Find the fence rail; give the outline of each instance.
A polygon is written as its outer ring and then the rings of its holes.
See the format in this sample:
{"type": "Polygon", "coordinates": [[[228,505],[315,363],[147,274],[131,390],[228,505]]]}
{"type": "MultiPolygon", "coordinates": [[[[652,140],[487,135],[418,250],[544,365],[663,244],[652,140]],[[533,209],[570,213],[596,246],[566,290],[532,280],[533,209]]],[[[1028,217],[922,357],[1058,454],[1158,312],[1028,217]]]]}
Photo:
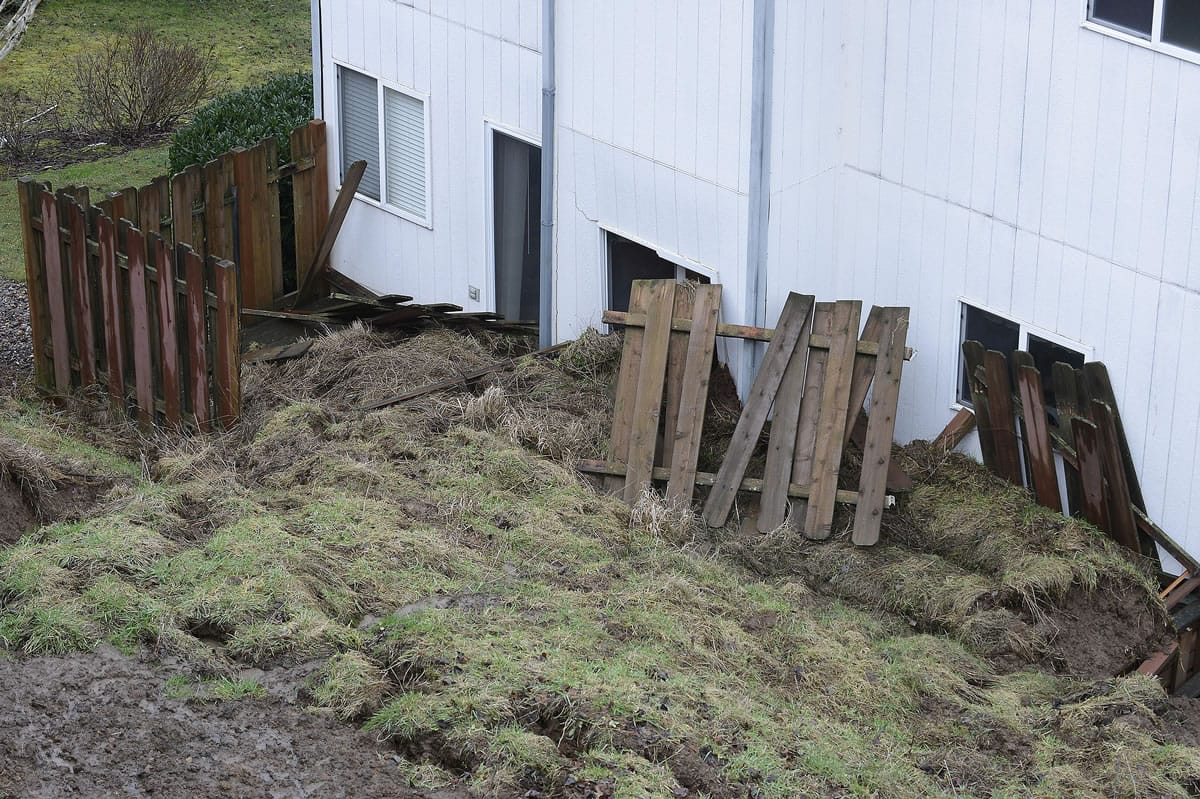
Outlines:
{"type": "Polygon", "coordinates": [[[18,184],[31,315],[36,383],[45,394],[65,394],[79,387],[104,386],[115,405],[135,411],[141,424],[189,425],[205,430],[234,423],[240,412],[239,372],[241,309],[278,307],[288,301],[288,288],[301,284],[312,265],[329,213],[325,124],[316,120],[291,133],[292,163],[279,166],[276,143],[269,139],[250,149],[238,149],[169,177],[159,177],[146,186],[110,193],[93,205],[88,189],[65,188],[54,193],[49,185],[23,178],[18,184]],[[281,216],[281,188],[291,187],[291,214],[281,216]],[[290,221],[291,236],[284,242],[284,221],[290,221]]]}

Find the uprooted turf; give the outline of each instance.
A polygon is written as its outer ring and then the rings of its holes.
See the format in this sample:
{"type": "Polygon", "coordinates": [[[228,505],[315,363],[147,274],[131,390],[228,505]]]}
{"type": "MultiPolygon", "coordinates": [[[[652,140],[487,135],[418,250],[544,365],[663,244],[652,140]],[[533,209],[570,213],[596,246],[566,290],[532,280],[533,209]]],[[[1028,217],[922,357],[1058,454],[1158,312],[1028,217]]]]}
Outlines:
{"type": "MultiPolygon", "coordinates": [[[[879,551],[856,552],[842,544],[724,540],[734,534],[699,530],[685,509],[662,508],[648,497],[634,513],[583,484],[563,459],[601,455],[612,406],[606,394],[616,350],[611,341],[590,335],[555,363],[528,360],[474,395],[451,392],[362,416],[351,408],[496,360],[489,343],[440,332],[397,343],[354,329],[319,342],[308,358],[247,373],[247,418],[242,430],[223,438],[159,443],[146,478],[133,466],[96,518],[45,525],[0,554],[0,639],[28,653],[80,650],[106,640],[129,650],[145,645],[189,664],[180,686],[209,685],[208,698],[251,696],[255,686],[238,682],[239,669],[321,660],[306,689],[311,702],[394,743],[416,784],[466,782],[483,796],[509,797],[531,790],[554,796],[812,796],[1183,797],[1200,787],[1200,751],[1178,743],[1160,687],[1141,676],[1095,680],[1055,673],[1039,618],[1053,618],[1058,602],[1119,587],[1155,610],[1141,572],[1085,527],[1029,524],[1001,542],[972,544],[983,520],[949,520],[943,482],[933,474],[879,551]],[[1000,609],[1037,632],[1025,664],[1001,658],[970,631],[981,615],[1000,609]],[[776,558],[768,576],[745,570],[746,555],[776,558]]],[[[52,459],[71,443],[57,432],[37,443],[52,459]]],[[[1034,512],[1013,504],[1014,519],[1034,512]]]]}

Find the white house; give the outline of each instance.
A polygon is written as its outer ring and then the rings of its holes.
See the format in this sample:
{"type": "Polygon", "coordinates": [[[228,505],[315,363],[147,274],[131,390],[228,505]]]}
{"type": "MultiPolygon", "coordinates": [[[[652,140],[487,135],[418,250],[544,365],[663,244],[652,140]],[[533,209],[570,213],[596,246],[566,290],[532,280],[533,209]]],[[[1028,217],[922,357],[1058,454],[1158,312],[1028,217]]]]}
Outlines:
{"type": "Polygon", "coordinates": [[[548,242],[553,281],[549,307],[553,338],[569,338],[617,306],[632,277],[690,273],[725,284],[725,320],[768,325],[790,290],[913,307],[910,343],[918,353],[906,370],[897,435],[903,440],[936,435],[960,400],[959,344],[967,330],[1000,346],[1020,346],[1050,360],[1083,356],[1109,365],[1152,516],[1192,551],[1200,553],[1200,373],[1192,364],[1200,335],[1200,3],[1177,0],[313,0],[318,112],[330,121],[335,183],[342,165],[363,156],[373,164],[335,252],[334,265],[372,288],[527,318],[537,317],[539,245],[548,242]],[[539,225],[542,195],[550,196],[553,228],[539,225]]]}

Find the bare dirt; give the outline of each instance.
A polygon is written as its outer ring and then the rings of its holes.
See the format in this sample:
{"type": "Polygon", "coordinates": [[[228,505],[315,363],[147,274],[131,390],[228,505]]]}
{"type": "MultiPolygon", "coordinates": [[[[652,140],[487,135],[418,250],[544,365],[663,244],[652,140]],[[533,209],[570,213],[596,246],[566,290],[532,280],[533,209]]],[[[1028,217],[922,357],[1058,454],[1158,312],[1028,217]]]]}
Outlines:
{"type": "Polygon", "coordinates": [[[367,735],[340,723],[328,714],[304,710],[277,697],[206,703],[168,698],[167,671],[105,648],[91,654],[18,660],[0,653],[0,796],[39,799],[110,796],[203,798],[228,797],[261,798],[342,797],[393,799],[466,799],[466,794],[456,791],[422,792],[409,787],[398,768],[399,755],[367,735]]]}
{"type": "Polygon", "coordinates": [[[17,485],[8,476],[0,475],[0,546],[9,545],[16,542],[22,535],[36,524],[36,516],[17,485]]]}

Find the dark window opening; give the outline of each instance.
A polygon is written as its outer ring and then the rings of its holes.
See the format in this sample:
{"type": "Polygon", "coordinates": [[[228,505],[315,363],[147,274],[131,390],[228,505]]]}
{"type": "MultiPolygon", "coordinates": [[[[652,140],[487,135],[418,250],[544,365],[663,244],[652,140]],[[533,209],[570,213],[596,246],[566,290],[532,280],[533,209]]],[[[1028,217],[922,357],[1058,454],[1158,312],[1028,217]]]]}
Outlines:
{"type": "MultiPolygon", "coordinates": [[[[999,351],[1010,359],[1012,353],[1019,349],[1020,341],[1020,327],[1018,323],[967,304],[962,303],[962,341],[979,341],[985,349],[999,351]]],[[[958,395],[958,401],[967,406],[971,406],[969,378],[966,369],[965,361],[960,351],[960,377],[958,395]]]]}
{"type": "MultiPolygon", "coordinates": [[[[1137,36],[1149,39],[1153,28],[1154,0],[1091,0],[1089,19],[1126,31],[1137,36]]],[[[1195,0],[1189,0],[1185,5],[1191,5],[1195,0]]]]}
{"type": "Polygon", "coordinates": [[[494,135],[493,172],[494,250],[496,311],[510,321],[531,321],[539,319],[540,286],[540,243],[541,165],[540,148],[496,131],[494,135]]]}
{"type": "Polygon", "coordinates": [[[607,236],[609,267],[609,289],[608,308],[616,311],[627,312],[629,308],[632,283],[636,280],[663,279],[684,279],[706,284],[710,282],[709,278],[680,266],[659,256],[656,251],[610,232],[607,236]]]}
{"type": "Polygon", "coordinates": [[[1034,360],[1035,365],[1042,377],[1043,392],[1048,408],[1057,408],[1057,403],[1053,383],[1053,365],[1059,362],[1066,363],[1077,369],[1082,368],[1086,357],[1081,353],[1029,333],[1027,345],[1027,350],[1034,360]]]}
{"type": "Polygon", "coordinates": [[[1167,43],[1200,52],[1200,3],[1195,0],[1165,0],[1162,33],[1162,40],[1167,43]]]}

